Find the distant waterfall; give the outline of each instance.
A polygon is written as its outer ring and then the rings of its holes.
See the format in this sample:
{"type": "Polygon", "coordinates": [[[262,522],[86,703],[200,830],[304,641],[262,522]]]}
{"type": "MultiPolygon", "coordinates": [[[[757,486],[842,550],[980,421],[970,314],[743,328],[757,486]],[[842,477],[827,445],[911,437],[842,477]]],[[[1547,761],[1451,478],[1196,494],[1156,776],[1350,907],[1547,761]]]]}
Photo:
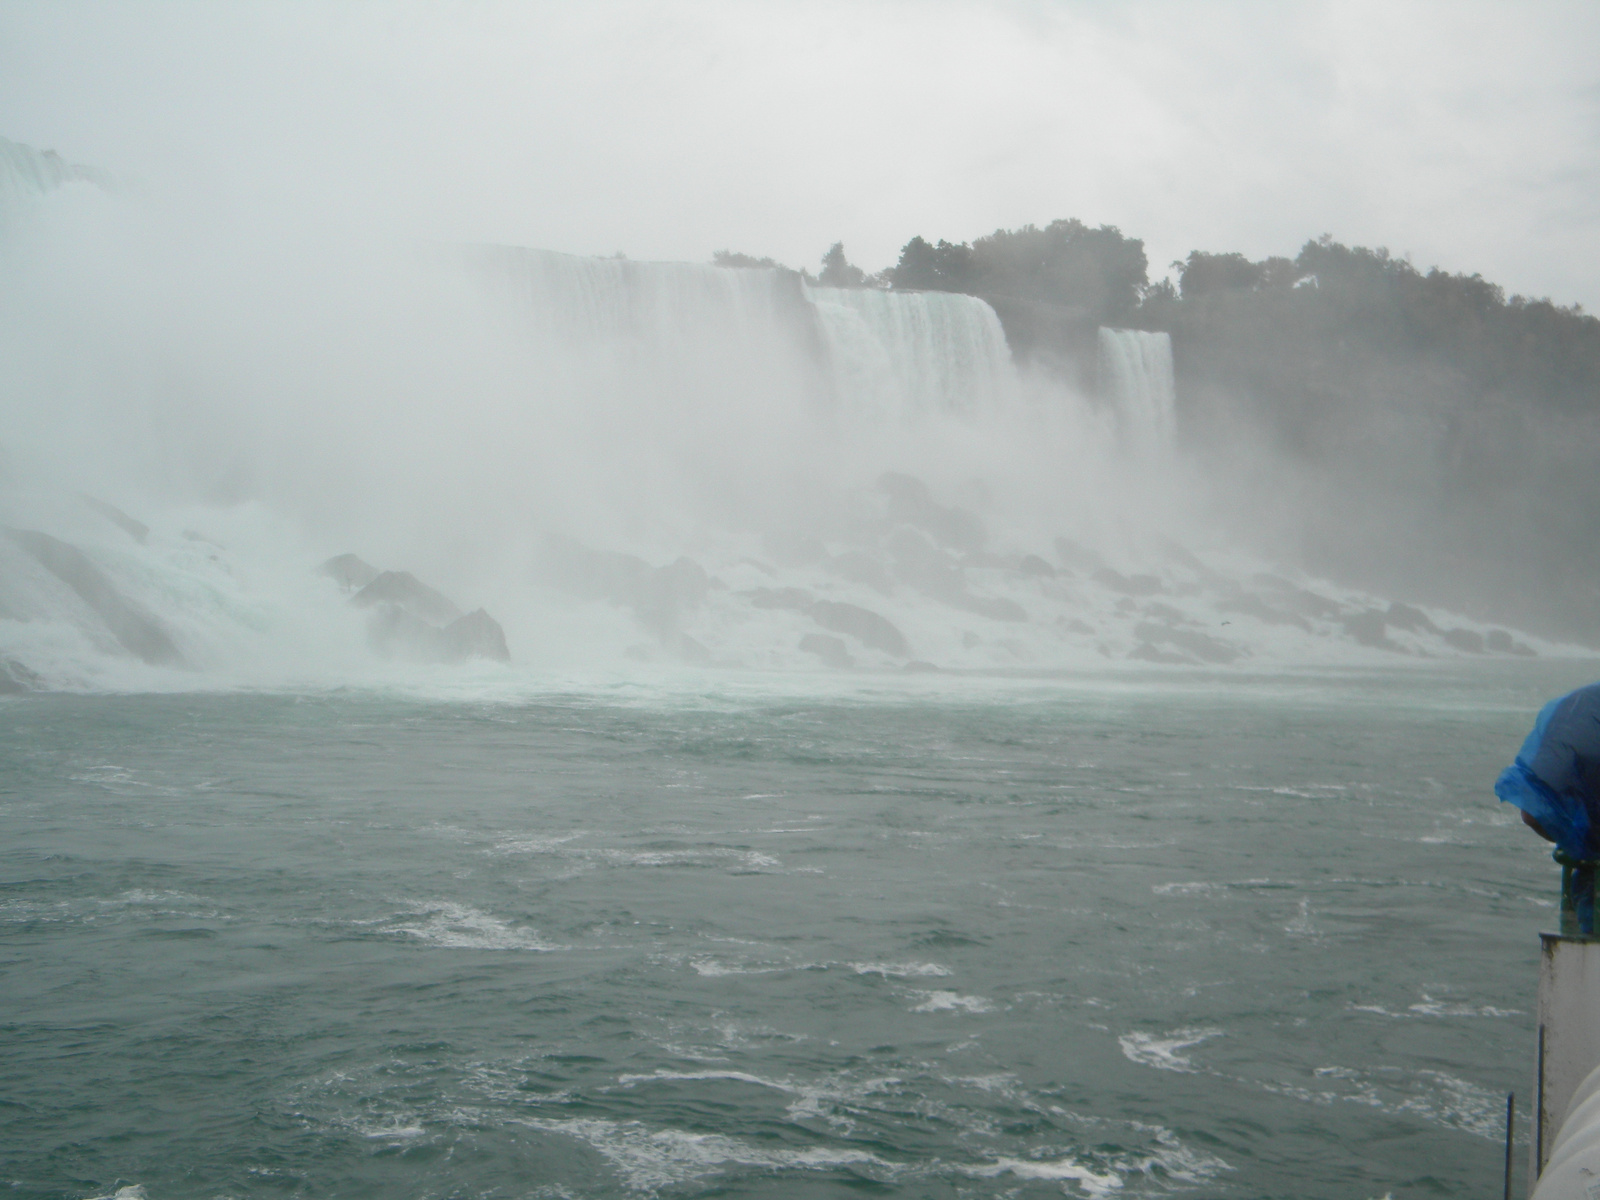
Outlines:
{"type": "Polygon", "coordinates": [[[1099,366],[1102,394],[1114,404],[1121,435],[1130,450],[1141,457],[1160,457],[1169,452],[1176,442],[1175,390],[1171,340],[1167,332],[1104,328],[1098,330],[1099,366]]]}
{"type": "Polygon", "coordinates": [[[872,410],[879,415],[909,419],[928,414],[982,415],[1002,406],[1016,394],[1016,373],[1001,325],[993,309],[986,302],[966,295],[938,292],[895,293],[874,289],[805,288],[819,316],[836,391],[852,405],[872,410]]]}
{"type": "Polygon", "coordinates": [[[743,269],[577,256],[541,250],[495,247],[474,251],[474,257],[543,327],[575,342],[603,342],[679,369],[692,361],[699,376],[709,379],[738,361],[748,383],[784,387],[803,377],[814,399],[867,419],[912,421],[931,415],[982,415],[1002,406],[1017,393],[1017,377],[999,320],[987,303],[967,295],[812,287],[796,272],[783,269],[743,269]]]}
{"type": "Polygon", "coordinates": [[[41,151],[0,137],[0,204],[25,197],[42,195],[73,181],[89,182],[108,190],[113,190],[113,180],[108,173],[94,168],[71,164],[52,151],[41,151]]]}
{"type": "Polygon", "coordinates": [[[798,273],[780,269],[729,269],[690,263],[648,262],[574,255],[537,249],[490,247],[476,252],[482,264],[509,283],[514,293],[567,334],[585,338],[621,338],[649,342],[696,340],[714,336],[762,337],[807,308],[798,273]]]}

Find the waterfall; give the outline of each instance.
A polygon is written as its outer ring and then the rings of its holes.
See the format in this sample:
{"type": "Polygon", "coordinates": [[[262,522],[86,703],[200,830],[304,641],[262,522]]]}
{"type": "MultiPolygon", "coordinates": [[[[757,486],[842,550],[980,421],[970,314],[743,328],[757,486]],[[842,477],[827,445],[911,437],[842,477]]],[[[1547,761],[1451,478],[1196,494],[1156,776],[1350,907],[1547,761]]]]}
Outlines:
{"type": "Polygon", "coordinates": [[[843,415],[869,420],[914,421],[927,416],[980,416],[1005,405],[1017,393],[1017,378],[1002,328],[992,308],[975,297],[940,292],[907,293],[809,286],[797,272],[781,269],[747,269],[578,256],[541,250],[495,247],[475,251],[476,262],[541,326],[577,343],[622,347],[656,365],[694,363],[702,379],[730,361],[758,359],[765,389],[782,389],[802,375],[814,402],[827,403],[843,415]]]}
{"type": "Polygon", "coordinates": [[[107,190],[113,190],[113,182],[109,174],[98,169],[69,163],[52,150],[39,151],[29,146],[0,138],[0,204],[26,197],[42,195],[71,182],[79,181],[92,183],[107,190]]]}
{"type": "Polygon", "coordinates": [[[836,391],[852,406],[878,415],[909,420],[929,414],[978,416],[1001,408],[1017,394],[1017,378],[1005,337],[994,310],[985,301],[961,294],[937,292],[896,293],[876,290],[809,287],[804,289],[819,318],[836,391]]]}
{"type": "Polygon", "coordinates": [[[1101,327],[1098,332],[1099,368],[1102,394],[1114,404],[1120,433],[1130,452],[1145,458],[1158,458],[1168,454],[1176,442],[1175,392],[1171,340],[1167,333],[1101,327]]]}

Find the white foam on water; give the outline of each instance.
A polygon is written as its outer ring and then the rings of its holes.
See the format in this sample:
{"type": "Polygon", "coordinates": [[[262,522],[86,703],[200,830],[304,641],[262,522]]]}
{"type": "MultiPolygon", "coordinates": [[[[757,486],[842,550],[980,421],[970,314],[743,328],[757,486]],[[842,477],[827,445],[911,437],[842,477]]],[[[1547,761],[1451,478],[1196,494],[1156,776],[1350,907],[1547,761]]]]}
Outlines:
{"type": "Polygon", "coordinates": [[[1189,882],[1175,882],[1153,885],[1151,889],[1154,894],[1165,896],[1187,896],[1202,895],[1223,890],[1224,885],[1209,882],[1191,881],[1189,882]]]}
{"type": "Polygon", "coordinates": [[[1185,1028],[1159,1035],[1137,1032],[1120,1035],[1118,1041],[1124,1056],[1134,1063],[1158,1069],[1192,1074],[1196,1069],[1188,1057],[1178,1052],[1223,1035],[1223,1030],[1211,1028],[1185,1028]]]}
{"type": "Polygon", "coordinates": [[[950,968],[941,964],[929,962],[906,962],[902,963],[880,962],[852,962],[847,964],[857,975],[875,974],[886,978],[893,977],[907,978],[911,977],[948,976],[953,973],[950,968]]]}
{"type": "Polygon", "coordinates": [[[1121,1189],[1124,1182],[1121,1176],[1111,1172],[1095,1170],[1072,1158],[1053,1160],[1036,1160],[1001,1157],[988,1164],[961,1168],[962,1173],[975,1178],[995,1178],[1006,1174],[1022,1180],[1067,1181],[1077,1183],[1088,1196],[1100,1197],[1121,1189]]]}
{"type": "Polygon", "coordinates": [[[773,1149],[718,1134],[699,1134],[671,1128],[652,1128],[637,1120],[624,1122],[586,1118],[560,1120],[522,1118],[519,1123],[545,1132],[575,1138],[599,1152],[630,1190],[648,1192],[741,1167],[775,1171],[795,1170],[802,1171],[870,1167],[882,1173],[884,1179],[892,1178],[901,1168],[896,1164],[865,1151],[814,1146],[802,1149],[773,1149]]]}
{"type": "Polygon", "coordinates": [[[1422,1000],[1409,1006],[1403,1011],[1393,1011],[1380,1004],[1350,1004],[1351,1010],[1370,1013],[1396,1019],[1411,1019],[1426,1017],[1502,1018],[1525,1015],[1524,1010],[1504,1009],[1489,1005],[1473,1005],[1469,1003],[1436,1000],[1424,993],[1422,1000]]]}
{"type": "Polygon", "coordinates": [[[115,1192],[100,1196],[90,1198],[86,1200],[147,1200],[147,1193],[143,1185],[134,1184],[120,1186],[115,1192]]]}
{"type": "Polygon", "coordinates": [[[417,901],[406,904],[407,915],[388,918],[383,921],[387,932],[404,935],[435,946],[451,948],[513,951],[517,950],[547,952],[563,950],[567,947],[545,941],[531,928],[517,926],[470,906],[442,901],[417,901]]]}
{"type": "Polygon", "coordinates": [[[912,1007],[911,1011],[921,1013],[956,1011],[978,1014],[993,1011],[994,1003],[987,998],[973,995],[964,995],[953,991],[943,990],[915,991],[911,995],[923,997],[922,1001],[912,1007]]]}

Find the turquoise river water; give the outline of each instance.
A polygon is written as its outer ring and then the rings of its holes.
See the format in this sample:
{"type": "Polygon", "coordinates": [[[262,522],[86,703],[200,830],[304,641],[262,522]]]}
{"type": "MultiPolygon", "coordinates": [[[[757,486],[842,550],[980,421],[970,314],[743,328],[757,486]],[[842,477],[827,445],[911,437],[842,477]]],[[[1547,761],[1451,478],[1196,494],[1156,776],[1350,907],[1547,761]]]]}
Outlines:
{"type": "Polygon", "coordinates": [[[1505,1091],[1528,1092],[1538,930],[1552,923],[1557,868],[1488,790],[1545,698],[1587,680],[1592,665],[1543,663],[1246,678],[1155,674],[1089,679],[862,679],[851,692],[796,695],[735,679],[475,700],[373,693],[34,696],[0,702],[0,1193],[9,1197],[823,1197],[1160,1196],[1351,1198],[1499,1195],[1505,1091]]]}

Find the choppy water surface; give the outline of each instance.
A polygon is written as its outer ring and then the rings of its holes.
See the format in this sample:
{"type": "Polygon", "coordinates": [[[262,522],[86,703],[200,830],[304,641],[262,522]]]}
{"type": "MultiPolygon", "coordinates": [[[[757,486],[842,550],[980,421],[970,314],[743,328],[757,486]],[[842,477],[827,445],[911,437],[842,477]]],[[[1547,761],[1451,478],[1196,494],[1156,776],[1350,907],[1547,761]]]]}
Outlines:
{"type": "Polygon", "coordinates": [[[1504,1091],[1527,1088],[1537,929],[1550,922],[1555,868],[1487,791],[1544,697],[1584,680],[1586,667],[1218,682],[1189,679],[934,687],[833,699],[681,693],[627,703],[574,695],[489,704],[358,695],[23,698],[0,707],[0,1172],[12,1197],[91,1197],[137,1186],[149,1196],[973,1196],[1074,1194],[1359,1197],[1484,1194],[1498,1186],[1504,1091]]]}

